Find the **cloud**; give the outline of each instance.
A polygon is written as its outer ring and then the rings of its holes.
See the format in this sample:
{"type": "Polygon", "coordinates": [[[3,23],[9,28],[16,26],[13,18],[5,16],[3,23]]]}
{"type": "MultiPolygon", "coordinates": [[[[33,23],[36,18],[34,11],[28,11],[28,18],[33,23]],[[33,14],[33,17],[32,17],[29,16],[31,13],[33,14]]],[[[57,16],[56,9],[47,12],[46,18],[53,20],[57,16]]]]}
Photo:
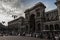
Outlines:
{"type": "Polygon", "coordinates": [[[17,16],[23,15],[23,12],[21,4],[21,0],[0,0],[0,16],[1,14],[0,19],[1,21],[0,22],[5,21],[7,22],[13,20],[12,16],[9,15],[19,15],[17,16]]]}
{"type": "Polygon", "coordinates": [[[0,0],[0,12],[3,13],[7,14],[6,13],[8,14],[13,14],[11,15],[18,14],[22,13],[22,10],[23,12],[21,5],[21,0],[0,0]]]}
{"type": "Polygon", "coordinates": [[[9,16],[5,14],[0,14],[0,23],[2,23],[2,21],[5,21],[5,24],[3,25],[8,25],[8,21],[14,20],[13,19],[10,14],[9,16]]]}
{"type": "MultiPolygon", "coordinates": [[[[47,6],[47,9],[46,10],[49,10],[52,9],[53,7],[50,7],[51,6],[51,3],[50,2],[47,2],[48,0],[46,1],[46,0],[38,0],[38,1],[37,0],[0,0],[0,14],[1,16],[0,16],[1,18],[0,18],[1,21],[3,21],[3,20],[7,22],[13,20],[12,16],[11,15],[24,16],[24,12],[27,9],[35,5],[34,4],[36,4],[37,2],[40,2],[40,1],[43,2],[47,6]],[[50,3],[50,4],[49,4],[50,3]],[[50,5],[50,6],[49,5],[50,5]]],[[[53,5],[52,6],[53,6],[53,5]]]]}

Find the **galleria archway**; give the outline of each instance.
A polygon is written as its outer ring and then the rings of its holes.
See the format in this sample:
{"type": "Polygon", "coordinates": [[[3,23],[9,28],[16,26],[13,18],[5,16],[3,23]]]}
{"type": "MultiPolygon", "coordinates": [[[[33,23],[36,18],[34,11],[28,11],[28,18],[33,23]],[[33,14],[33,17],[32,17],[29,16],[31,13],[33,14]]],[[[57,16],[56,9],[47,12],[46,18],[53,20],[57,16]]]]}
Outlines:
{"type": "Polygon", "coordinates": [[[35,32],[35,15],[33,13],[30,17],[30,23],[29,21],[30,25],[30,32],[35,32]]]}

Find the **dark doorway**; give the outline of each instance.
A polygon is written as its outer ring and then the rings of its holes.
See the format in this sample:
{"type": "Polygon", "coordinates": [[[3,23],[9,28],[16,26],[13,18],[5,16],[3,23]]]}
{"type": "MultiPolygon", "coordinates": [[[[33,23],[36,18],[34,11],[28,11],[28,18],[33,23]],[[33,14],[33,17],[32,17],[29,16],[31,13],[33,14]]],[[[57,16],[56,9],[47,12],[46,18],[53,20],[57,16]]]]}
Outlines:
{"type": "Polygon", "coordinates": [[[37,31],[40,32],[41,31],[40,22],[38,25],[37,31]]]}
{"type": "Polygon", "coordinates": [[[35,15],[33,13],[30,17],[30,32],[35,32],[35,15]]]}

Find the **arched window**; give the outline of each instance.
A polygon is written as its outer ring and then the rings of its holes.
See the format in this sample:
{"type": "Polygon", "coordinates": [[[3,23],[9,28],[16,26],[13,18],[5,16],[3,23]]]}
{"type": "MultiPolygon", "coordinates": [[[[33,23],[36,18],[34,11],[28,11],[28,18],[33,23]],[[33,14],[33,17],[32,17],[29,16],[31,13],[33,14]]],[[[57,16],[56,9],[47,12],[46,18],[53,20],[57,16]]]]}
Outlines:
{"type": "Polygon", "coordinates": [[[50,25],[50,30],[54,30],[54,29],[53,25],[50,25]]]}
{"type": "Polygon", "coordinates": [[[48,25],[45,25],[45,30],[49,30],[49,29],[48,25]]]}
{"type": "Polygon", "coordinates": [[[60,28],[58,24],[55,24],[55,30],[60,30],[60,28]]]}

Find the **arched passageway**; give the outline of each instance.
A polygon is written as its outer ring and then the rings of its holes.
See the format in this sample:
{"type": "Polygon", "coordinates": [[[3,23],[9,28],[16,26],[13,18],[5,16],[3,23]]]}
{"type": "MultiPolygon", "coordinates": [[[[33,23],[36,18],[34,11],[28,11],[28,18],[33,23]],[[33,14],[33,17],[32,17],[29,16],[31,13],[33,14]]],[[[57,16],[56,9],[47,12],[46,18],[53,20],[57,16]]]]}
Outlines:
{"type": "Polygon", "coordinates": [[[30,17],[30,23],[29,21],[30,25],[30,32],[35,32],[35,15],[33,13],[30,17]]]}

